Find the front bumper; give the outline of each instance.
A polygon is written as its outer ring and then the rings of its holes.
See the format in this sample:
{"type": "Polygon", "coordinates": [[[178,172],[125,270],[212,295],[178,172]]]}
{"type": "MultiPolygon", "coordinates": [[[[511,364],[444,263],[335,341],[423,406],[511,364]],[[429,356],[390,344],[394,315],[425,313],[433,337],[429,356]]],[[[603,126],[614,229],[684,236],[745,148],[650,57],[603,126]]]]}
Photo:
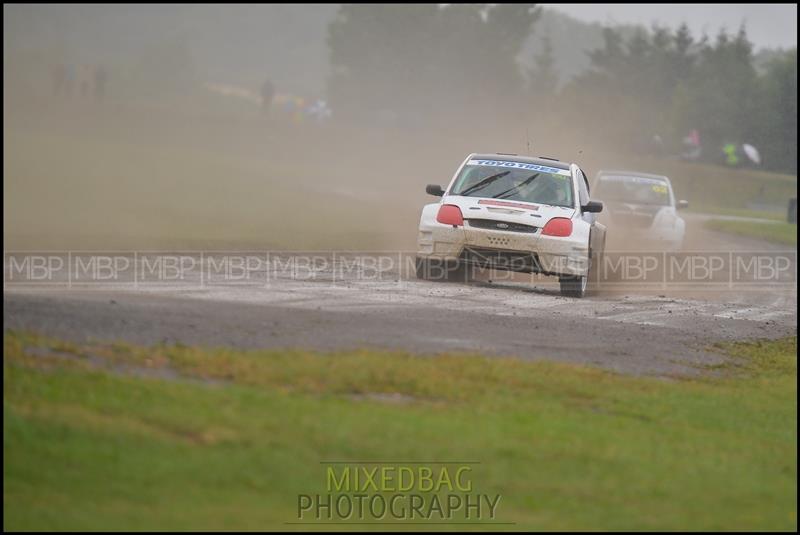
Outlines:
{"type": "Polygon", "coordinates": [[[430,260],[466,262],[483,268],[561,276],[581,276],[588,274],[588,246],[585,239],[576,236],[566,237],[554,237],[534,234],[449,226],[438,224],[419,228],[417,256],[430,260]]]}

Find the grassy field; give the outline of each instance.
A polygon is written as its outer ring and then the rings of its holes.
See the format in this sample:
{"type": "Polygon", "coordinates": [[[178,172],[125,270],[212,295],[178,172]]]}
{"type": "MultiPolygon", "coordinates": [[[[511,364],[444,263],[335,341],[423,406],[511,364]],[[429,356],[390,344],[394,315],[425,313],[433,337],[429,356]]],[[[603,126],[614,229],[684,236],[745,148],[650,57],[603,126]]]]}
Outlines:
{"type": "Polygon", "coordinates": [[[796,339],[718,346],[733,357],[701,379],[630,378],[586,367],[464,355],[415,356],[374,351],[322,354],[299,351],[239,351],[178,346],[135,347],[119,344],[77,346],[18,332],[4,334],[4,528],[8,530],[195,529],[282,529],[295,527],[298,494],[325,493],[324,460],[477,461],[472,478],[475,492],[502,495],[494,529],[606,529],[797,530],[797,408],[796,339]]]}
{"type": "Polygon", "coordinates": [[[794,246],[796,247],[797,243],[797,225],[784,222],[764,223],[745,221],[711,219],[705,223],[706,228],[744,236],[766,240],[771,242],[794,246]]]}
{"type": "MultiPolygon", "coordinates": [[[[331,150],[315,148],[328,139],[320,132],[294,130],[286,126],[255,121],[235,122],[174,115],[135,114],[131,109],[115,114],[110,110],[54,110],[53,120],[25,123],[14,119],[5,127],[4,146],[9,156],[4,162],[4,234],[7,247],[22,249],[202,249],[256,248],[300,250],[361,247],[372,250],[387,246],[393,228],[381,204],[360,200],[352,165],[329,166],[331,150]]],[[[414,225],[408,225],[410,238],[415,237],[414,225]]]]}
{"type": "Polygon", "coordinates": [[[780,222],[786,222],[788,215],[784,212],[774,212],[759,210],[753,210],[741,208],[733,208],[717,206],[706,206],[702,205],[698,206],[692,205],[686,210],[691,213],[710,214],[728,216],[733,216],[768,220],[780,222]]]}
{"type": "MultiPolygon", "coordinates": [[[[524,148],[524,135],[517,140],[512,127],[484,133],[483,128],[453,136],[450,131],[409,130],[336,124],[327,128],[266,121],[261,117],[226,116],[223,112],[202,114],[134,106],[68,107],[44,101],[29,106],[11,105],[4,120],[4,240],[6,249],[39,250],[217,249],[369,250],[414,249],[421,206],[436,200],[423,192],[426,183],[446,184],[466,154],[483,151],[516,152],[524,148]]],[[[568,132],[562,132],[559,140],[537,148],[540,153],[580,162],[592,177],[601,168],[625,168],[665,174],[672,178],[676,195],[705,210],[745,210],[751,205],[785,207],[788,198],[797,195],[797,176],[620,154],[595,144],[578,149],[568,132]]]]}

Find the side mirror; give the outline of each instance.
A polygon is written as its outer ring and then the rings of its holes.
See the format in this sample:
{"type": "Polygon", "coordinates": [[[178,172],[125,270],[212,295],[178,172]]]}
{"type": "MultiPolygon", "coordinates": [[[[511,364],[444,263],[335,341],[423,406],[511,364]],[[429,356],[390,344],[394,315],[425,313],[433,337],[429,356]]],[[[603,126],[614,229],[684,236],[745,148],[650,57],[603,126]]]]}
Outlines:
{"type": "Polygon", "coordinates": [[[685,209],[689,207],[689,205],[688,201],[684,200],[679,200],[677,204],[676,209],[681,210],[681,209],[685,209]]]}
{"type": "Polygon", "coordinates": [[[430,194],[431,195],[440,197],[444,195],[444,191],[441,187],[440,185],[430,184],[426,186],[426,193],[430,194]]]}
{"type": "Polygon", "coordinates": [[[585,205],[581,206],[582,212],[594,213],[598,213],[602,212],[603,208],[603,203],[600,201],[590,201],[585,205]]]}

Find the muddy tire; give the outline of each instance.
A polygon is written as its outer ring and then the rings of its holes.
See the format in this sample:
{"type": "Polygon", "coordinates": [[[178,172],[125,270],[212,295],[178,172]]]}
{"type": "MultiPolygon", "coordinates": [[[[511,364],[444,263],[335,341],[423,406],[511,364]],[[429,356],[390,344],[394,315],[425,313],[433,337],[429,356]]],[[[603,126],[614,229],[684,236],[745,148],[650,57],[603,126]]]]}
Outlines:
{"type": "Polygon", "coordinates": [[[605,244],[604,242],[600,253],[592,251],[590,251],[589,262],[589,269],[587,275],[588,281],[587,290],[587,294],[595,294],[601,285],[603,254],[605,248],[605,244]]]}
{"type": "Polygon", "coordinates": [[[455,262],[450,264],[449,265],[444,278],[447,282],[464,283],[471,281],[472,266],[461,262],[455,262]]]}
{"type": "Polygon", "coordinates": [[[415,270],[416,278],[423,280],[428,280],[429,266],[428,261],[425,259],[417,257],[415,260],[415,270]]]}
{"type": "Polygon", "coordinates": [[[571,277],[563,277],[559,278],[561,296],[576,298],[582,298],[586,296],[588,292],[588,276],[573,276],[571,277]]]}

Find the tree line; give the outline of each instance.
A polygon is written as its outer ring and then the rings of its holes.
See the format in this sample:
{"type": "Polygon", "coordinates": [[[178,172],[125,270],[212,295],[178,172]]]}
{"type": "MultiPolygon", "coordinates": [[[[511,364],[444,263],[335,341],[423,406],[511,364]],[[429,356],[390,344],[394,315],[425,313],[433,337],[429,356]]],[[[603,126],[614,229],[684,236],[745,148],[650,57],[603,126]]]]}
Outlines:
{"type": "Polygon", "coordinates": [[[355,120],[383,121],[402,125],[469,124],[477,118],[511,125],[519,122],[582,125],[593,135],[627,149],[673,155],[684,154],[688,135],[703,146],[701,160],[716,161],[725,145],[751,144],[760,151],[763,168],[797,173],[797,49],[774,52],[766,63],[758,62],[744,27],[732,34],[722,29],[714,37],[694,36],[685,24],[674,30],[658,26],[633,32],[606,27],[601,48],[586,51],[590,61],[588,69],[561,85],[548,28],[537,25],[542,9],[532,4],[460,5],[343,5],[328,30],[331,67],[327,93],[336,113],[355,120]],[[535,57],[521,62],[519,55],[532,31],[543,41],[535,57]]]}

